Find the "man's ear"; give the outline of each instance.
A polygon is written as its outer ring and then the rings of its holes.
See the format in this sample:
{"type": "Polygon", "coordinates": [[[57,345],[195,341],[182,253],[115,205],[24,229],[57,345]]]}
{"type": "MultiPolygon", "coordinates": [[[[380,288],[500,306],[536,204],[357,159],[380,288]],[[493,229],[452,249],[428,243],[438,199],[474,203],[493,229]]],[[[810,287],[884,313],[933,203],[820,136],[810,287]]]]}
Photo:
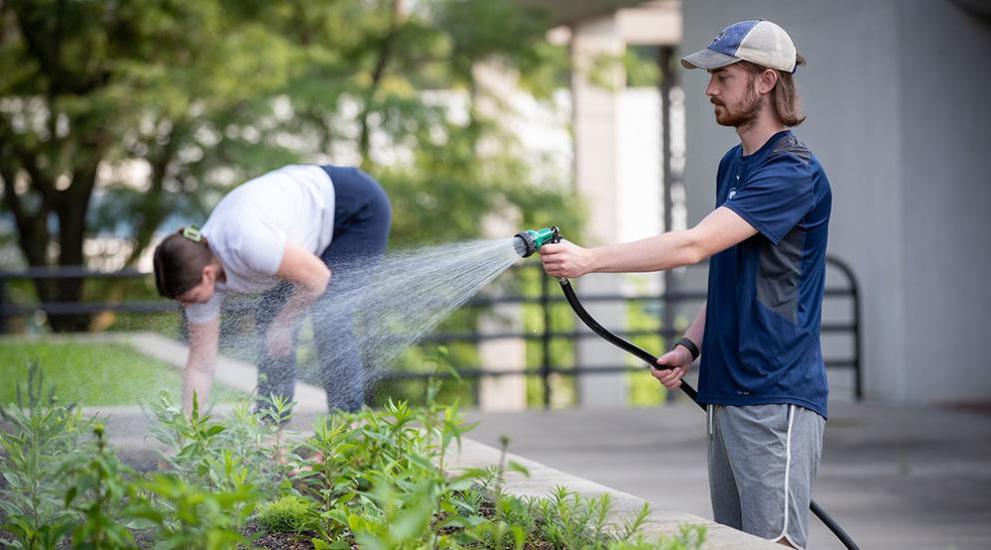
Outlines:
{"type": "Polygon", "coordinates": [[[761,94],[767,94],[771,92],[777,83],[779,76],[776,70],[769,69],[764,69],[757,78],[757,91],[761,94]]]}

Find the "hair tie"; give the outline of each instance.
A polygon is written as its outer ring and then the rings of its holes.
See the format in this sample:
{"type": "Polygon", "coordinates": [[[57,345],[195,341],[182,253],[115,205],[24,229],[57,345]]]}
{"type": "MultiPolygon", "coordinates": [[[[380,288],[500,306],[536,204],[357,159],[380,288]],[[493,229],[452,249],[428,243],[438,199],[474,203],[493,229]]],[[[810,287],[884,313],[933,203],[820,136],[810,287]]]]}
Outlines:
{"type": "Polygon", "coordinates": [[[194,242],[198,243],[202,242],[202,235],[199,229],[193,226],[188,227],[184,227],[181,232],[182,236],[194,242]]]}

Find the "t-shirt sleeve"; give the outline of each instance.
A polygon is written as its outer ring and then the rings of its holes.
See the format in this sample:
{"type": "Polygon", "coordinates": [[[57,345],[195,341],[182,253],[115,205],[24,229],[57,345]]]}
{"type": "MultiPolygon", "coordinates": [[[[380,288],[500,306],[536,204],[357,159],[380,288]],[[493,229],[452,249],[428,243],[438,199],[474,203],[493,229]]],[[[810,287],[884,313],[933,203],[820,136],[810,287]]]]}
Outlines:
{"type": "Polygon", "coordinates": [[[265,225],[245,229],[238,244],[236,253],[244,268],[251,272],[267,276],[274,276],[277,272],[281,262],[287,242],[285,232],[280,230],[271,228],[265,225]]]}
{"type": "Polygon", "coordinates": [[[783,161],[759,168],[723,205],[731,209],[743,218],[776,246],[802,219],[814,207],[813,180],[806,164],[796,159],[788,159],[783,161]]]}
{"type": "Polygon", "coordinates": [[[185,306],[186,317],[188,322],[194,324],[201,324],[206,323],[218,317],[219,317],[221,306],[223,299],[223,293],[215,291],[210,300],[204,303],[198,304],[189,304],[185,306]]]}
{"type": "MultiPolygon", "coordinates": [[[[734,147],[727,152],[721,159],[718,164],[716,182],[722,182],[727,165],[737,149],[734,147]]],[[[716,195],[715,199],[716,203],[715,208],[718,208],[719,204],[718,203],[720,194],[720,190],[717,185],[716,195]]]]}

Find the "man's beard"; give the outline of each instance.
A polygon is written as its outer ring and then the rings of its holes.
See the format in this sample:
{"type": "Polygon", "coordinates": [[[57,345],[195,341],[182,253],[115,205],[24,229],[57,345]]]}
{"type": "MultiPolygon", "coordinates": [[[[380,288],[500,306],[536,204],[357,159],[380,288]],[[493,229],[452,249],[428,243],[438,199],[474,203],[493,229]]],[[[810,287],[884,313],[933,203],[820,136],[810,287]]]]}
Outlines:
{"type": "Polygon", "coordinates": [[[763,98],[748,85],[748,91],[737,111],[733,111],[723,103],[716,103],[712,100],[713,103],[722,107],[722,109],[715,112],[717,124],[725,126],[734,127],[746,126],[755,121],[763,105],[763,98]]]}

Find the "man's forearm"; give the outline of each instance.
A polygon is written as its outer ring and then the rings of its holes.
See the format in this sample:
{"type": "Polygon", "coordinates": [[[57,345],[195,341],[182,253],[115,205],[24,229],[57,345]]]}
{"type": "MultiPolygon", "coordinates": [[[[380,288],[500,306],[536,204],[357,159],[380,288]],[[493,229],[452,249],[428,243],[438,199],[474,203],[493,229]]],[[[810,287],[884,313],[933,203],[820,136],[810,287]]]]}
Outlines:
{"type": "Polygon", "coordinates": [[[693,230],[679,230],[632,242],[592,248],[593,258],[592,271],[604,273],[649,272],[667,270],[693,264],[703,260],[693,230]]]}
{"type": "Polygon", "coordinates": [[[283,325],[290,325],[295,323],[303,314],[310,305],[320,297],[321,293],[315,291],[297,287],[297,288],[291,295],[277,316],[274,322],[283,325]]]}
{"type": "Polygon", "coordinates": [[[202,405],[207,402],[211,390],[213,377],[217,361],[219,330],[219,319],[214,319],[205,324],[190,324],[189,329],[190,349],[183,375],[182,401],[184,412],[191,413],[194,394],[198,403],[202,405]]]}
{"type": "Polygon", "coordinates": [[[704,334],[704,330],[706,315],[706,305],[704,302],[695,319],[683,335],[690,340],[701,350],[704,334]]]}

